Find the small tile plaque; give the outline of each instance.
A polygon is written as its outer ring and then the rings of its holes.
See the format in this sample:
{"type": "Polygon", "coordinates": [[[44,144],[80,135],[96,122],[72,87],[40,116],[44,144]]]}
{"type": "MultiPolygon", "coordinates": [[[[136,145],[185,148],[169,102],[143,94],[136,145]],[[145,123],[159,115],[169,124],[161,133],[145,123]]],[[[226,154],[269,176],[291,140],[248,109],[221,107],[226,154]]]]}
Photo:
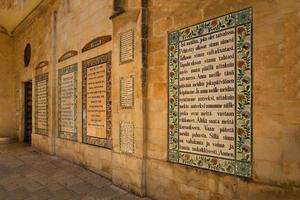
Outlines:
{"type": "Polygon", "coordinates": [[[58,76],[58,136],[61,138],[73,140],[77,140],[77,128],[76,124],[77,118],[77,64],[75,64],[58,70],[58,76]]]}
{"type": "Polygon", "coordinates": [[[100,36],[92,40],[85,45],[82,49],[82,53],[83,53],[90,50],[100,46],[110,41],[111,41],[112,37],[111,35],[106,35],[104,36],[100,36]]]}
{"type": "Polygon", "coordinates": [[[35,79],[35,133],[37,134],[48,135],[48,74],[44,74],[37,76],[35,79]]]}
{"type": "Polygon", "coordinates": [[[169,131],[169,161],[244,177],[251,177],[252,165],[252,9],[249,8],[182,29],[169,34],[169,131]]]}
{"type": "Polygon", "coordinates": [[[121,77],[120,82],[120,100],[121,108],[124,109],[129,109],[133,108],[134,102],[134,78],[131,74],[131,76],[125,77],[121,77]]]}
{"type": "Polygon", "coordinates": [[[134,153],[134,124],[131,122],[120,122],[120,146],[121,152],[128,153],[134,153]]]}
{"type": "Polygon", "coordinates": [[[130,30],[123,33],[121,33],[120,38],[120,62],[121,64],[126,63],[132,61],[133,61],[134,57],[134,31],[132,30],[130,30]]]}
{"type": "Polygon", "coordinates": [[[58,62],[61,62],[73,57],[79,54],[78,53],[76,50],[71,50],[65,53],[59,58],[58,62]]]}

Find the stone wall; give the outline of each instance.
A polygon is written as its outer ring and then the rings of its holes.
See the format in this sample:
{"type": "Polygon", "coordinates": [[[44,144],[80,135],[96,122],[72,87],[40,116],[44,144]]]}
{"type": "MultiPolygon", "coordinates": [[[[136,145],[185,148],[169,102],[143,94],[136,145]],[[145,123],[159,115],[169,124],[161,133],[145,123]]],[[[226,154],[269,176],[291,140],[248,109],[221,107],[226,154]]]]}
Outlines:
{"type": "Polygon", "coordinates": [[[11,37],[5,34],[0,32],[0,86],[1,84],[0,91],[0,106],[1,104],[0,113],[1,113],[0,118],[0,137],[4,136],[8,136],[12,137],[17,138],[16,115],[16,102],[17,104],[16,97],[16,72],[13,66],[13,61],[12,57],[13,53],[13,41],[11,37]]]}
{"type": "Polygon", "coordinates": [[[299,41],[299,2],[295,0],[285,1],[231,1],[207,0],[195,1],[191,0],[177,1],[149,0],[149,9],[148,88],[147,100],[148,105],[147,154],[147,168],[146,173],[147,181],[147,195],[157,199],[295,199],[299,198],[300,173],[300,161],[298,156],[300,152],[299,95],[299,51],[297,45],[299,41]],[[253,58],[253,75],[254,85],[253,94],[254,98],[253,113],[253,179],[248,181],[235,177],[179,165],[167,162],[167,145],[168,117],[167,113],[168,107],[167,95],[168,91],[167,76],[168,63],[167,46],[168,42],[167,33],[191,25],[232,12],[243,9],[249,7],[253,8],[253,40],[254,45],[253,58]]]}

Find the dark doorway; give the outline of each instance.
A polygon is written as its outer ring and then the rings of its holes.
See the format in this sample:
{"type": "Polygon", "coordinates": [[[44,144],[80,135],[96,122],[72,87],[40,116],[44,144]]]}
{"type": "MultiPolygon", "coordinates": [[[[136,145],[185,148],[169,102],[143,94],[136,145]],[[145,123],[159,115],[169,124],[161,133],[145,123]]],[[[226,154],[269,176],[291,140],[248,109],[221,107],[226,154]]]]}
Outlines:
{"type": "Polygon", "coordinates": [[[32,125],[32,82],[30,81],[26,82],[25,83],[25,98],[24,107],[25,107],[24,114],[25,112],[24,121],[24,142],[31,144],[32,125]]]}

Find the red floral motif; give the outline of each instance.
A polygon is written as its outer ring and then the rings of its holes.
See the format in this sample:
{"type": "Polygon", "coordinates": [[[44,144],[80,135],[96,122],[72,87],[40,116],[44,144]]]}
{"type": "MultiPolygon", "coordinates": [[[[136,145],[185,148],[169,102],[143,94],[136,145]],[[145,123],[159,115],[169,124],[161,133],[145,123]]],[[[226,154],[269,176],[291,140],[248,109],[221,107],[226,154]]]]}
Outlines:
{"type": "Polygon", "coordinates": [[[218,162],[218,160],[216,159],[211,159],[210,162],[214,165],[216,165],[218,162]]]}
{"type": "Polygon", "coordinates": [[[237,134],[241,136],[245,134],[245,133],[244,129],[240,128],[237,129],[237,134]]]}
{"type": "Polygon", "coordinates": [[[239,67],[237,68],[242,68],[245,64],[245,62],[243,61],[238,61],[237,66],[239,67]]]}
{"type": "Polygon", "coordinates": [[[173,45],[171,45],[170,48],[171,51],[174,51],[175,50],[175,46],[173,45]]]}
{"type": "Polygon", "coordinates": [[[169,124],[169,129],[173,130],[175,128],[174,124],[169,124]]]}
{"type": "Polygon", "coordinates": [[[172,77],[176,74],[175,73],[171,71],[169,74],[170,74],[170,77],[172,77]]]}
{"type": "Polygon", "coordinates": [[[245,28],[243,27],[239,27],[238,30],[238,34],[243,34],[245,32],[245,28]]]}
{"type": "Polygon", "coordinates": [[[213,20],[212,22],[211,20],[211,24],[213,27],[217,26],[218,22],[218,20],[213,20]]]}
{"type": "Polygon", "coordinates": [[[169,101],[170,103],[174,103],[174,98],[170,98],[169,101]]]}
{"type": "Polygon", "coordinates": [[[238,96],[238,101],[240,102],[245,100],[246,98],[244,95],[240,94],[238,96]]]}
{"type": "Polygon", "coordinates": [[[184,154],[184,159],[187,160],[191,160],[191,156],[188,154],[184,154]]]}
{"type": "Polygon", "coordinates": [[[184,33],[188,35],[191,33],[191,29],[190,28],[186,28],[188,29],[185,29],[184,33]]]}

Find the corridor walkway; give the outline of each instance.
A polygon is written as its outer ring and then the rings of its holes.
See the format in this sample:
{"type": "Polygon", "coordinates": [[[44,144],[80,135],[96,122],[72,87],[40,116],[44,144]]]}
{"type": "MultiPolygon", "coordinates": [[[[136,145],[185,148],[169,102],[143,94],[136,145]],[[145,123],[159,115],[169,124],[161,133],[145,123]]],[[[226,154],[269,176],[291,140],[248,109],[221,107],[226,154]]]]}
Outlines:
{"type": "Polygon", "coordinates": [[[19,200],[30,199],[45,200],[52,199],[50,200],[59,199],[57,200],[69,199],[76,200],[74,199],[95,200],[99,199],[128,200],[136,200],[141,199],[115,186],[108,180],[94,173],[79,166],[54,156],[51,156],[40,152],[31,147],[24,144],[17,143],[15,144],[6,145],[0,144],[0,199],[19,200]]]}

